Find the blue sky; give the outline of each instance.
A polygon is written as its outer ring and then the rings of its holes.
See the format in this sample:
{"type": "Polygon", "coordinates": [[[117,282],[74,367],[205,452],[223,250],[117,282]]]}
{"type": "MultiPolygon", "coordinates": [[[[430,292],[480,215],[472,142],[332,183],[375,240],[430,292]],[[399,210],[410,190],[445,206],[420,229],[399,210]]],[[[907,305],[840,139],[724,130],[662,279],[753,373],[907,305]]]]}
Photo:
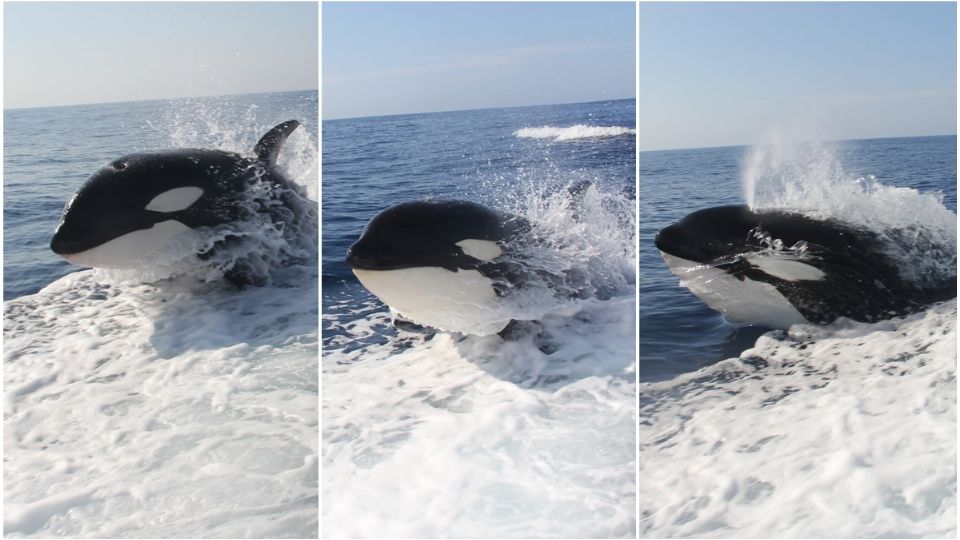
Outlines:
{"type": "Polygon", "coordinates": [[[136,2],[82,3],[8,2],[4,4],[4,108],[11,108],[274,91],[315,89],[318,85],[318,8],[316,2],[213,2],[205,3],[183,2],[144,3],[136,2]]]}
{"type": "Polygon", "coordinates": [[[324,2],[322,9],[323,25],[323,118],[356,117],[434,111],[577,102],[635,97],[635,4],[631,2],[555,3],[551,2],[511,3],[346,3],[324,2]]]}
{"type": "Polygon", "coordinates": [[[771,131],[829,140],[878,137],[947,134],[956,133],[956,3],[841,3],[817,2],[813,3],[708,3],[640,4],[639,65],[640,74],[638,143],[640,150],[762,143],[771,131]]]}

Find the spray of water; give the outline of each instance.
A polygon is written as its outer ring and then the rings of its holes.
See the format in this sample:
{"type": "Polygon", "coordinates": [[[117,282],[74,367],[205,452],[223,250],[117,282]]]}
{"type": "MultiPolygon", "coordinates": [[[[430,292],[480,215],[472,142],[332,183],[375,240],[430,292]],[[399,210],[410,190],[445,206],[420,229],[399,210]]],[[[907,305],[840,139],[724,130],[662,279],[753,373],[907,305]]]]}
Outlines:
{"type": "Polygon", "coordinates": [[[520,177],[512,181],[502,178],[495,179],[498,188],[488,190],[504,194],[495,202],[502,210],[525,218],[531,225],[532,237],[515,256],[532,278],[518,291],[508,296],[504,303],[508,318],[520,320],[538,320],[548,313],[587,298],[607,298],[630,293],[635,279],[634,261],[635,217],[633,201],[619,192],[606,190],[596,179],[550,177],[545,179],[541,170],[538,174],[527,174],[520,170],[520,177]]]}
{"type": "Polygon", "coordinates": [[[884,239],[887,253],[904,264],[900,266],[903,277],[922,286],[937,286],[956,277],[956,215],[944,206],[942,194],[937,192],[920,193],[916,189],[886,185],[873,176],[853,174],[846,170],[841,159],[841,148],[838,143],[790,141],[781,134],[771,134],[769,143],[751,148],[746,157],[742,171],[743,197],[753,211],[778,210],[796,212],[816,218],[840,220],[877,233],[884,239]]]}
{"type": "MultiPolygon", "coordinates": [[[[269,129],[284,121],[292,119],[302,120],[302,111],[294,110],[281,112],[265,120],[256,105],[249,106],[243,114],[236,114],[234,108],[221,106],[209,98],[197,98],[178,102],[166,111],[160,122],[149,126],[165,134],[170,148],[215,148],[245,155],[251,153],[254,145],[269,129]]],[[[311,133],[302,127],[293,132],[284,144],[278,158],[278,165],[305,190],[311,200],[318,200],[318,185],[319,157],[318,144],[311,133]]]]}

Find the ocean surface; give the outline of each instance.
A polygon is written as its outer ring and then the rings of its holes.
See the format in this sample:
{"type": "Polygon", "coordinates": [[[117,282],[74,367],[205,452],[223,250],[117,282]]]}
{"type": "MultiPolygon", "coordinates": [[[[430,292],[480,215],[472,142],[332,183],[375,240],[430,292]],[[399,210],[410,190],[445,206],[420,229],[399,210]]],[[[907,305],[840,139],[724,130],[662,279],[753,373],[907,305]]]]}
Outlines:
{"type": "MultiPolygon", "coordinates": [[[[317,409],[318,275],[315,226],[296,241],[304,256],[273,272],[269,286],[239,290],[217,279],[200,278],[176,266],[121,272],[83,269],[69,265],[49,250],[49,241],[66,201],[97,168],[123,154],[170,148],[210,148],[249,153],[260,136],[282,120],[297,119],[303,124],[284,145],[278,163],[315,201],[318,197],[318,92],[312,91],[4,111],[4,532],[7,537],[309,537],[317,534],[318,413],[317,409]]],[[[277,238],[274,245],[259,243],[263,250],[288,248],[277,238]]]]}
{"type": "Polygon", "coordinates": [[[946,247],[945,254],[913,253],[901,259],[905,275],[917,270],[950,277],[956,273],[956,136],[940,136],[790,144],[781,137],[759,146],[640,152],[639,324],[640,432],[640,485],[638,493],[641,537],[951,537],[956,535],[956,299],[907,317],[871,324],[841,320],[826,326],[795,325],[788,331],[733,326],[683,287],[665,265],[653,242],[656,232],[698,208],[748,203],[755,208],[789,208],[816,216],[842,219],[878,231],[909,230],[946,247]]]}
{"type": "Polygon", "coordinates": [[[322,520],[324,537],[633,537],[636,525],[635,472],[635,164],[634,99],[579,104],[469,111],[324,121],[323,141],[323,265],[322,520]],[[498,337],[439,333],[432,337],[401,332],[392,327],[389,310],[358,283],[343,258],[372,216],[396,203],[430,197],[469,200],[526,217],[556,248],[557,259],[605,283],[614,293],[607,299],[558,300],[542,317],[543,333],[506,341],[498,337]],[[592,182],[579,215],[569,209],[566,187],[583,180],[592,182]]]}

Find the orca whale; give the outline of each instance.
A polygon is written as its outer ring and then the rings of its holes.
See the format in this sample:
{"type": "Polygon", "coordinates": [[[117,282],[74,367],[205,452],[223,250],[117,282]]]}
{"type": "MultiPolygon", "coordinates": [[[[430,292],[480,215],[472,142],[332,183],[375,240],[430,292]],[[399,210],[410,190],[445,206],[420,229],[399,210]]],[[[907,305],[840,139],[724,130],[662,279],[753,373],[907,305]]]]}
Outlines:
{"type": "Polygon", "coordinates": [[[524,268],[513,256],[527,240],[531,230],[530,224],[523,218],[490,209],[472,202],[456,200],[428,200],[401,203],[382,211],[367,224],[361,236],[347,251],[346,261],[363,286],[405,318],[417,324],[437,329],[484,335],[502,331],[510,322],[511,318],[500,315],[499,298],[524,282],[524,268]]]}
{"type": "MultiPolygon", "coordinates": [[[[50,243],[51,250],[71,263],[86,267],[113,268],[135,268],[141,266],[147,256],[161,252],[184,235],[201,229],[243,220],[252,212],[266,212],[276,226],[294,229],[309,210],[310,204],[302,190],[277,167],[276,160],[282,145],[300,123],[291,119],[272,128],[256,143],[252,156],[242,156],[233,152],[201,149],[178,149],[126,155],[112,161],[93,174],[68,201],[50,243]],[[270,200],[251,203],[246,192],[258,181],[269,186],[270,200]]],[[[261,284],[267,279],[262,270],[238,261],[224,276],[236,285],[261,284]]],[[[215,250],[243,239],[229,236],[198,256],[206,259],[215,250]]]]}
{"type": "Polygon", "coordinates": [[[842,317],[864,322],[872,322],[919,311],[929,304],[956,297],[956,276],[946,276],[936,283],[917,283],[905,277],[902,267],[905,263],[896,259],[888,248],[891,239],[868,229],[834,219],[818,219],[786,211],[752,211],[746,206],[734,205],[699,210],[658,232],[655,243],[670,270],[680,278],[680,282],[711,308],[721,313],[732,323],[785,329],[796,323],[826,324],[842,317]]]}

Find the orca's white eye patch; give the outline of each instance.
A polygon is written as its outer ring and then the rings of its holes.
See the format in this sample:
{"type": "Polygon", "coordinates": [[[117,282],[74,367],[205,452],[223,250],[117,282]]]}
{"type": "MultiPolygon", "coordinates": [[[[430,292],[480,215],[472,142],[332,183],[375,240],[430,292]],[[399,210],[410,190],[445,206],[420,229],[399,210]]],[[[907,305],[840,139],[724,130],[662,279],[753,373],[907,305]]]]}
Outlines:
{"type": "Polygon", "coordinates": [[[155,197],[146,205],[145,210],[160,212],[172,212],[182,210],[188,208],[202,196],[204,192],[203,188],[189,186],[171,189],[160,194],[155,197]]]}
{"type": "Polygon", "coordinates": [[[500,247],[496,242],[486,240],[470,239],[466,239],[454,244],[460,247],[465,254],[482,261],[490,261],[503,253],[500,247]]]}

